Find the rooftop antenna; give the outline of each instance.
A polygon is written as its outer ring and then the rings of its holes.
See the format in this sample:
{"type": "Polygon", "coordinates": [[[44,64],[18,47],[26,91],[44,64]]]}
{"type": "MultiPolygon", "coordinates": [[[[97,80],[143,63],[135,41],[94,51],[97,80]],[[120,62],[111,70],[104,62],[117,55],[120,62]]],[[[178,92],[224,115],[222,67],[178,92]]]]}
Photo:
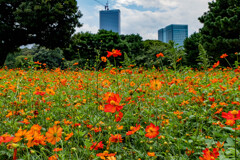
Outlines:
{"type": "Polygon", "coordinates": [[[109,10],[109,5],[108,0],[107,1],[106,5],[97,0],[93,0],[104,6],[105,8],[105,10],[109,10]]]}

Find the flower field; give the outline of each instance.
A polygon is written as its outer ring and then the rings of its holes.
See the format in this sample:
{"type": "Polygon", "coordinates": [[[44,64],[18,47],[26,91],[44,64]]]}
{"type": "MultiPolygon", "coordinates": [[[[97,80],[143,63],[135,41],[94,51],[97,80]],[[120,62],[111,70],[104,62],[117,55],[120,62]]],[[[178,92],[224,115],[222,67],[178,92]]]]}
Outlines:
{"type": "Polygon", "coordinates": [[[218,159],[222,160],[239,159],[240,155],[240,85],[239,81],[240,69],[231,69],[211,68],[206,71],[201,71],[190,69],[175,71],[165,69],[161,71],[156,69],[146,70],[130,66],[123,68],[107,68],[101,71],[77,70],[73,71],[56,69],[51,71],[42,69],[25,71],[20,69],[12,70],[0,69],[0,129],[0,159],[84,159],[109,159],[138,160],[155,159],[178,160],[192,159],[211,160],[218,159]]]}

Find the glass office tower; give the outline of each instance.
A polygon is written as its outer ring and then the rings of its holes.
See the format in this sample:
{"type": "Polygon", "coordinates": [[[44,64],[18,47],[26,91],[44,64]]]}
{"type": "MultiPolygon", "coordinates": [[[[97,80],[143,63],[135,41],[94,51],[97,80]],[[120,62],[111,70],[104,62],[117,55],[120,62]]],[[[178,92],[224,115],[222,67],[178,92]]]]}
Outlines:
{"type": "Polygon", "coordinates": [[[188,37],[188,25],[182,25],[172,24],[168,26],[159,30],[158,31],[158,40],[160,40],[160,41],[168,43],[170,41],[168,40],[173,40],[174,42],[180,44],[178,45],[183,46],[184,39],[188,37]]]}
{"type": "Polygon", "coordinates": [[[100,14],[100,29],[104,29],[109,31],[112,30],[113,32],[117,32],[117,33],[121,34],[120,23],[121,22],[120,17],[120,10],[103,10],[99,12],[100,14]]]}

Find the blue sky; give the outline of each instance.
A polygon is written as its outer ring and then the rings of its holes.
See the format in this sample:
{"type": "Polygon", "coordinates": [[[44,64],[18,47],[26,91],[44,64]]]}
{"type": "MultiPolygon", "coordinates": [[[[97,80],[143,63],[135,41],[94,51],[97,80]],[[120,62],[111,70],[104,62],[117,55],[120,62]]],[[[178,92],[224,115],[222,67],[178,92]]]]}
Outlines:
{"type": "MultiPolygon", "coordinates": [[[[158,29],[162,28],[170,24],[188,24],[189,30],[189,35],[199,30],[203,25],[198,21],[198,17],[202,16],[204,12],[208,11],[208,2],[211,2],[213,0],[109,0],[109,5],[110,9],[121,9],[121,34],[139,34],[145,39],[157,39],[157,33],[158,29]]],[[[77,28],[76,32],[87,32],[96,33],[99,28],[99,10],[103,10],[104,6],[98,3],[94,0],[77,0],[78,2],[79,10],[82,12],[83,16],[79,21],[84,24],[81,28],[77,28]]],[[[102,4],[106,4],[107,0],[99,0],[102,4]]]]}

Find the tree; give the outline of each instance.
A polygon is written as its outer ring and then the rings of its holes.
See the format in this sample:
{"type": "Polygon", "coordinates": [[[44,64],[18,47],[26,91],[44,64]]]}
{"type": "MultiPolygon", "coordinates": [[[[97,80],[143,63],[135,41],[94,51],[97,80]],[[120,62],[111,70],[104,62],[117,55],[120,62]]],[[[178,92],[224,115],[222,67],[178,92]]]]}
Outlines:
{"type": "Polygon", "coordinates": [[[127,45],[129,49],[128,53],[127,51],[126,51],[130,57],[132,59],[133,59],[137,56],[138,56],[141,51],[143,47],[142,37],[138,34],[134,35],[136,34],[132,34],[128,35],[120,35],[122,41],[124,41],[127,45]]]}
{"type": "Polygon", "coordinates": [[[3,66],[5,60],[7,55],[12,52],[16,51],[20,46],[34,43],[52,49],[58,47],[62,48],[66,46],[70,41],[71,36],[75,31],[75,26],[80,27],[81,25],[78,20],[82,15],[78,9],[76,0],[35,0],[0,0],[0,56],[1,54],[0,63],[0,67],[3,66]]]}
{"type": "MultiPolygon", "coordinates": [[[[121,50],[122,56],[116,58],[119,60],[117,62],[119,66],[120,64],[118,63],[124,60],[124,52],[125,54],[126,52],[130,59],[134,59],[134,54],[137,55],[141,50],[143,45],[142,44],[142,37],[138,35],[130,34],[132,35],[120,35],[117,33],[110,31],[103,30],[99,30],[97,34],[87,33],[89,32],[83,33],[84,32],[74,34],[72,37],[71,43],[70,43],[69,47],[65,48],[64,51],[64,56],[67,60],[71,60],[78,59],[79,64],[81,65],[85,65],[86,61],[91,65],[89,66],[93,66],[94,63],[96,58],[95,57],[99,52],[101,56],[105,56],[107,55],[107,51],[112,51],[112,49],[116,49],[121,50]]],[[[113,60],[112,56],[108,59],[113,62],[113,60]]]]}
{"type": "MultiPolygon", "coordinates": [[[[153,66],[160,67],[162,64],[159,59],[160,58],[156,58],[156,54],[160,53],[161,51],[165,56],[165,52],[168,46],[168,44],[160,41],[158,40],[146,40],[142,42],[143,46],[141,50],[141,52],[137,53],[135,60],[138,66],[143,66],[149,68],[153,66]]],[[[163,65],[166,65],[167,63],[164,59],[163,61],[163,65]]]]}
{"type": "Polygon", "coordinates": [[[184,47],[186,54],[184,58],[186,58],[183,60],[187,61],[184,63],[189,66],[196,67],[197,67],[197,59],[199,55],[199,51],[198,46],[200,42],[201,35],[202,34],[194,32],[196,33],[194,33],[184,40],[184,47]]]}
{"type": "Polygon", "coordinates": [[[200,33],[202,34],[201,43],[206,50],[208,55],[213,58],[214,62],[218,61],[220,56],[224,53],[226,53],[229,55],[229,59],[232,63],[234,61],[233,58],[235,52],[239,52],[240,50],[240,29],[239,31],[240,25],[240,0],[217,0],[209,3],[209,11],[204,13],[204,15],[199,18],[199,21],[204,24],[202,29],[200,29],[200,33]]]}
{"type": "Polygon", "coordinates": [[[37,62],[38,61],[43,64],[44,63],[45,63],[47,68],[51,69],[55,68],[60,67],[63,61],[62,59],[64,58],[62,54],[62,50],[58,49],[60,48],[53,49],[55,50],[50,50],[43,47],[41,47],[37,53],[33,55],[33,61],[37,62]]]}

